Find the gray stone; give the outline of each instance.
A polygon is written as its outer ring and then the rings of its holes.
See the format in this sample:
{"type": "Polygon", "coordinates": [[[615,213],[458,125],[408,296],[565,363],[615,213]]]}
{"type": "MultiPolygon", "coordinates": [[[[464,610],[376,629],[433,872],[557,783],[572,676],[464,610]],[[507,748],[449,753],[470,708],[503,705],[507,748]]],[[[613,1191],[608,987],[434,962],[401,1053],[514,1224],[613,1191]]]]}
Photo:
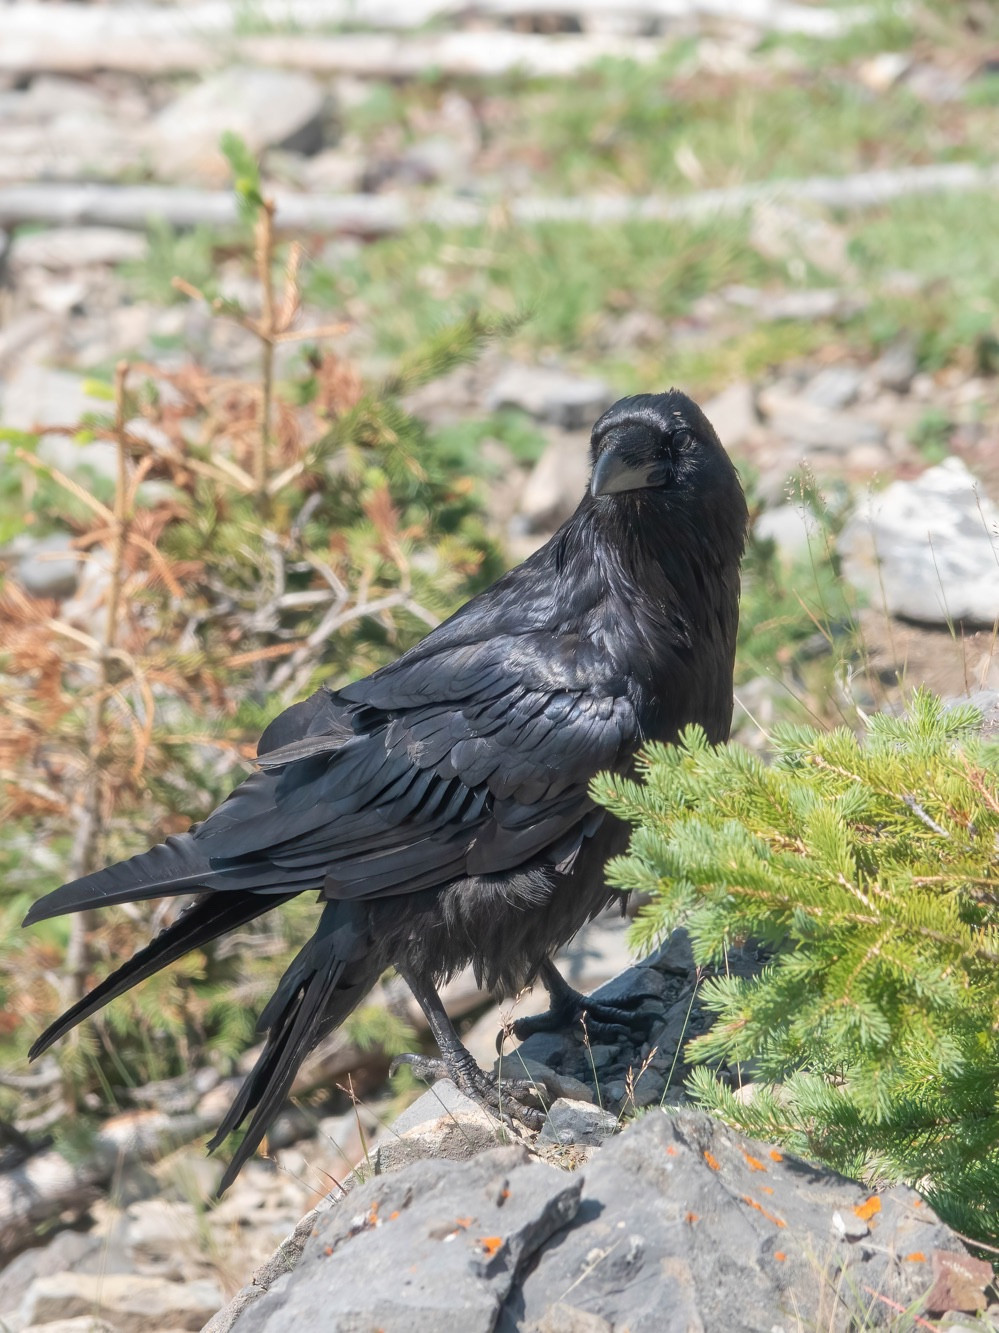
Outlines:
{"type": "Polygon", "coordinates": [[[538,1139],[539,1144],[548,1143],[563,1146],[570,1144],[597,1145],[618,1131],[620,1127],[618,1118],[601,1108],[578,1101],[560,1098],[549,1108],[545,1122],[538,1139]]]}
{"type": "Polygon", "coordinates": [[[587,486],[590,470],[589,435],[581,432],[562,434],[551,440],[532,469],[522,491],[518,506],[517,525],[528,532],[553,531],[574,512],[587,486]]]}
{"type": "Polygon", "coordinates": [[[27,1249],[6,1263],[0,1270],[0,1326],[19,1306],[34,1281],[43,1274],[85,1268],[89,1262],[92,1266],[91,1271],[100,1271],[103,1246],[100,1236],[67,1230],[59,1233],[46,1245],[27,1249]]]}
{"type": "Polygon", "coordinates": [[[951,457],[914,480],[893,482],[885,491],[865,497],[841,533],[838,544],[846,577],[877,605],[883,601],[889,613],[922,622],[940,624],[962,621],[989,625],[999,616],[999,509],[982,492],[963,462],[951,457]]]}
{"type": "Polygon", "coordinates": [[[584,1103],[593,1102],[593,1091],[580,1080],[569,1074],[557,1072],[548,1065],[525,1053],[526,1044],[506,1054],[501,1062],[497,1061],[493,1070],[504,1079],[533,1082],[538,1091],[539,1098],[543,1104],[560,1099],[567,1099],[584,1103]]]}
{"type": "Polygon", "coordinates": [[[68,1319],[62,1319],[42,1324],[32,1324],[21,1329],[18,1333],[118,1333],[118,1330],[104,1320],[87,1315],[83,1315],[68,1319]]]}
{"type": "Polygon", "coordinates": [[[286,1333],[290,1329],[321,1329],[341,1333],[377,1328],[386,1333],[439,1333],[443,1320],[462,1333],[491,1333],[507,1298],[532,1256],[575,1217],[583,1181],[542,1163],[531,1163],[522,1147],[487,1151],[469,1162],[424,1161],[358,1188],[343,1202],[318,1218],[290,1281],[272,1289],[246,1308],[232,1326],[236,1333],[286,1333]]]}
{"type": "Polygon", "coordinates": [[[747,381],[734,381],[721,392],[703,404],[703,411],[727,449],[736,449],[747,441],[759,426],[752,384],[747,381]]]}
{"type": "Polygon", "coordinates": [[[361,1333],[373,1328],[438,1333],[443,1323],[463,1332],[603,1333],[614,1328],[640,1333],[685,1333],[693,1327],[712,1333],[794,1327],[868,1326],[871,1291],[884,1295],[887,1309],[912,1306],[931,1286],[935,1251],[964,1256],[963,1245],[908,1188],[877,1192],[747,1138],[701,1113],[653,1111],[605,1142],[582,1168],[570,1174],[529,1160],[523,1148],[492,1149],[465,1163],[424,1161],[367,1183],[323,1213],[309,1215],[298,1230],[303,1255],[293,1271],[294,1246],[266,1294],[242,1293],[234,1318],[215,1319],[210,1327],[245,1333],[283,1333],[287,1329],[361,1333]]]}
{"type": "Polygon", "coordinates": [[[720,293],[729,305],[750,309],[757,318],[764,321],[836,319],[846,318],[858,312],[867,302],[858,294],[848,293],[839,289],[803,289],[777,293],[733,284],[720,293]]]}
{"type": "Polygon", "coordinates": [[[147,248],[146,238],[138,233],[119,228],[94,226],[90,227],[67,227],[19,235],[11,245],[9,263],[14,272],[30,266],[56,271],[90,265],[111,266],[143,257],[147,248]]]}
{"type": "Polygon", "coordinates": [[[220,1305],[221,1293],[217,1283],[205,1278],[178,1284],[161,1278],[124,1274],[63,1272],[41,1277],[35,1281],[24,1300],[22,1311],[28,1323],[43,1323],[84,1316],[99,1308],[118,1333],[156,1333],[160,1330],[199,1330],[220,1305]]]}
{"type": "Polygon", "coordinates": [[[272,146],[303,152],[316,151],[321,141],[325,94],[320,84],[307,74],[270,68],[230,66],[191,88],[159,113],[148,132],[148,146],[157,174],[175,178],[195,177],[219,183],[228,178],[229,168],[219,149],[219,139],[227,130],[237,133],[255,155],[272,146]]]}
{"type": "Polygon", "coordinates": [[[16,578],[25,590],[34,597],[61,599],[73,596],[78,586],[80,564],[79,555],[72,547],[72,536],[64,533],[52,533],[31,542],[30,547],[21,555],[16,568],[16,578]]]}
{"type": "Polygon", "coordinates": [[[385,1172],[421,1159],[432,1158],[462,1161],[507,1140],[509,1135],[500,1122],[446,1079],[442,1079],[401,1114],[373,1154],[375,1171],[385,1172]]]}
{"type": "MultiPolygon", "coordinates": [[[[365,164],[362,156],[336,148],[322,150],[306,161],[303,172],[307,186],[311,191],[335,194],[346,194],[359,192],[364,174],[365,164]]],[[[323,263],[330,263],[324,250],[323,263]]]]}
{"type": "Polygon", "coordinates": [[[487,396],[486,405],[490,412],[507,408],[520,408],[536,418],[550,422],[566,430],[588,429],[593,423],[614,401],[615,394],[604,381],[573,375],[557,368],[511,364],[497,376],[487,396]]]}
{"type": "Polygon", "coordinates": [[[812,452],[844,455],[859,445],[883,445],[886,437],[885,429],[877,422],[866,420],[852,413],[820,411],[803,400],[772,416],[769,423],[772,429],[799,449],[812,452]]]}
{"type": "Polygon", "coordinates": [[[904,393],[908,391],[918,368],[916,349],[911,339],[901,338],[890,345],[874,363],[870,372],[877,385],[898,393],[904,393]]]}
{"type": "Polygon", "coordinates": [[[805,386],[804,397],[815,406],[829,410],[840,410],[850,405],[856,400],[863,381],[863,373],[856,367],[845,365],[824,366],[805,386]]]}
{"type": "Polygon", "coordinates": [[[952,1237],[925,1206],[914,1208],[915,1193],[899,1188],[879,1195],[880,1212],[870,1214],[868,1190],[832,1173],[781,1154],[744,1137],[701,1114],[652,1112],[606,1144],[583,1171],[584,1185],[579,1213],[555,1244],[547,1245],[508,1299],[497,1330],[540,1328],[551,1305],[565,1298],[615,1328],[627,1327],[633,1333],[686,1333],[691,1327],[721,1333],[731,1329],[764,1330],[812,1325],[821,1309],[827,1327],[847,1327],[852,1316],[868,1311],[871,1289],[906,1306],[929,1286],[931,1251],[952,1237]],[[852,1243],[834,1234],[834,1216],[852,1216],[865,1237],[852,1243]],[[902,1259],[917,1252],[927,1256],[921,1261],[902,1259]]]}

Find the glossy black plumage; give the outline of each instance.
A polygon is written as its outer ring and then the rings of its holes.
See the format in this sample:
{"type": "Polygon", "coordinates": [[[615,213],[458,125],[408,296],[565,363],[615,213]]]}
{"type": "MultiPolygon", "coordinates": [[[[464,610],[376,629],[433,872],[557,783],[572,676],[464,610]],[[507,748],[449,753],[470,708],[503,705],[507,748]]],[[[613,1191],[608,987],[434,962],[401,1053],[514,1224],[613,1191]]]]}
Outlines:
{"type": "MultiPolygon", "coordinates": [[[[727,738],[732,711],[732,676],[746,507],[734,469],[705,418],[689,399],[675,391],[621,400],[593,427],[593,479],[575,514],[544,547],[464,607],[397,661],[336,692],[324,689],[276,718],[260,740],[260,767],[200,827],[130,860],[64,886],[34,905],[25,924],[68,911],[173,894],[201,895],[167,929],[53,1025],[32,1048],[35,1056],[82,1018],[173,959],[303,891],[318,891],[323,906],[316,933],[288,970],[259,1021],[268,1043],[214,1142],[253,1115],[224,1185],[261,1140],[307,1051],[346,1017],[389,963],[397,963],[431,1008],[436,984],[470,962],[487,985],[509,993],[534,979],[551,954],[614,896],[603,886],[603,862],[627,840],[625,830],[591,802],[587,785],[601,769],[627,770],[643,739],[670,741],[690,722],[699,722],[714,742],[727,738]]],[[[463,1049],[445,1033],[451,1056],[463,1049]]]]}

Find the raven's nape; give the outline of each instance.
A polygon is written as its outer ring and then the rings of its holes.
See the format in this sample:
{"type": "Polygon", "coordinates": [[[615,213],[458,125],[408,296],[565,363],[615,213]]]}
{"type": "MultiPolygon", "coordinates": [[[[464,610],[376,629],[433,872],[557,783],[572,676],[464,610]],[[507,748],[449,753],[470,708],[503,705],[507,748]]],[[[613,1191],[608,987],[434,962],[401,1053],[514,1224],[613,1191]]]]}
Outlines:
{"type": "Polygon", "coordinates": [[[277,898],[272,895],[244,894],[233,893],[229,895],[209,895],[199,899],[184,910],[174,922],[165,928],[147,945],[85,995],[39,1036],[30,1048],[29,1059],[34,1060],[72,1028],[112,1000],[191,951],[247,923],[295,894],[277,898]]]}

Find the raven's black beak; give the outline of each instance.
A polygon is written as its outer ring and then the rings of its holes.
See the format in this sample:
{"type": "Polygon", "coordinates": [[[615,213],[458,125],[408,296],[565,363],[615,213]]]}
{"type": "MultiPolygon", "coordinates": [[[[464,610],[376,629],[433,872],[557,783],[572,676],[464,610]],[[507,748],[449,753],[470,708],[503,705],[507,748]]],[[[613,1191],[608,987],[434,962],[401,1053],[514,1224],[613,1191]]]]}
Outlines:
{"type": "Polygon", "coordinates": [[[632,491],[645,488],[652,485],[656,465],[650,462],[637,465],[627,462],[614,448],[610,448],[600,455],[594,467],[590,484],[590,492],[593,497],[632,491]]]}

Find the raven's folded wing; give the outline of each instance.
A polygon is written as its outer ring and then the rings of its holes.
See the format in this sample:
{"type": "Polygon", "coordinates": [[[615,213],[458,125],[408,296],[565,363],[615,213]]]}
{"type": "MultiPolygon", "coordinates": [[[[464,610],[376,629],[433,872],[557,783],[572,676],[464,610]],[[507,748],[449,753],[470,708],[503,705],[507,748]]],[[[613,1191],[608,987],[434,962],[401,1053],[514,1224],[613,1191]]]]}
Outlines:
{"type": "Polygon", "coordinates": [[[638,723],[623,677],[616,679],[587,646],[563,642],[543,653],[532,636],[506,636],[481,644],[459,645],[412,660],[405,658],[310,709],[307,734],[261,756],[267,770],[248,779],[193,835],[217,875],[212,887],[264,888],[277,880],[301,882],[315,875],[329,898],[356,899],[413,892],[465,875],[499,873],[534,862],[567,865],[601,819],[587,792],[595,773],[618,764],[638,743],[638,723]],[[313,720],[324,711],[336,722],[326,737],[313,720]],[[355,730],[346,740],[347,712],[355,730]]]}
{"type": "Polygon", "coordinates": [[[28,920],[115,903],[188,893],[226,891],[281,896],[320,888],[331,899],[353,900],[415,892],[468,875],[494,874],[541,862],[566,868],[603,818],[588,796],[588,784],[597,771],[616,766],[637,745],[639,728],[624,678],[615,678],[587,644],[507,635],[478,644],[448,644],[439,653],[408,657],[338,693],[323,689],[285,712],[267,729],[261,743],[261,769],[246,780],[200,826],[149,851],[63,886],[33,905],[28,920]]]}

